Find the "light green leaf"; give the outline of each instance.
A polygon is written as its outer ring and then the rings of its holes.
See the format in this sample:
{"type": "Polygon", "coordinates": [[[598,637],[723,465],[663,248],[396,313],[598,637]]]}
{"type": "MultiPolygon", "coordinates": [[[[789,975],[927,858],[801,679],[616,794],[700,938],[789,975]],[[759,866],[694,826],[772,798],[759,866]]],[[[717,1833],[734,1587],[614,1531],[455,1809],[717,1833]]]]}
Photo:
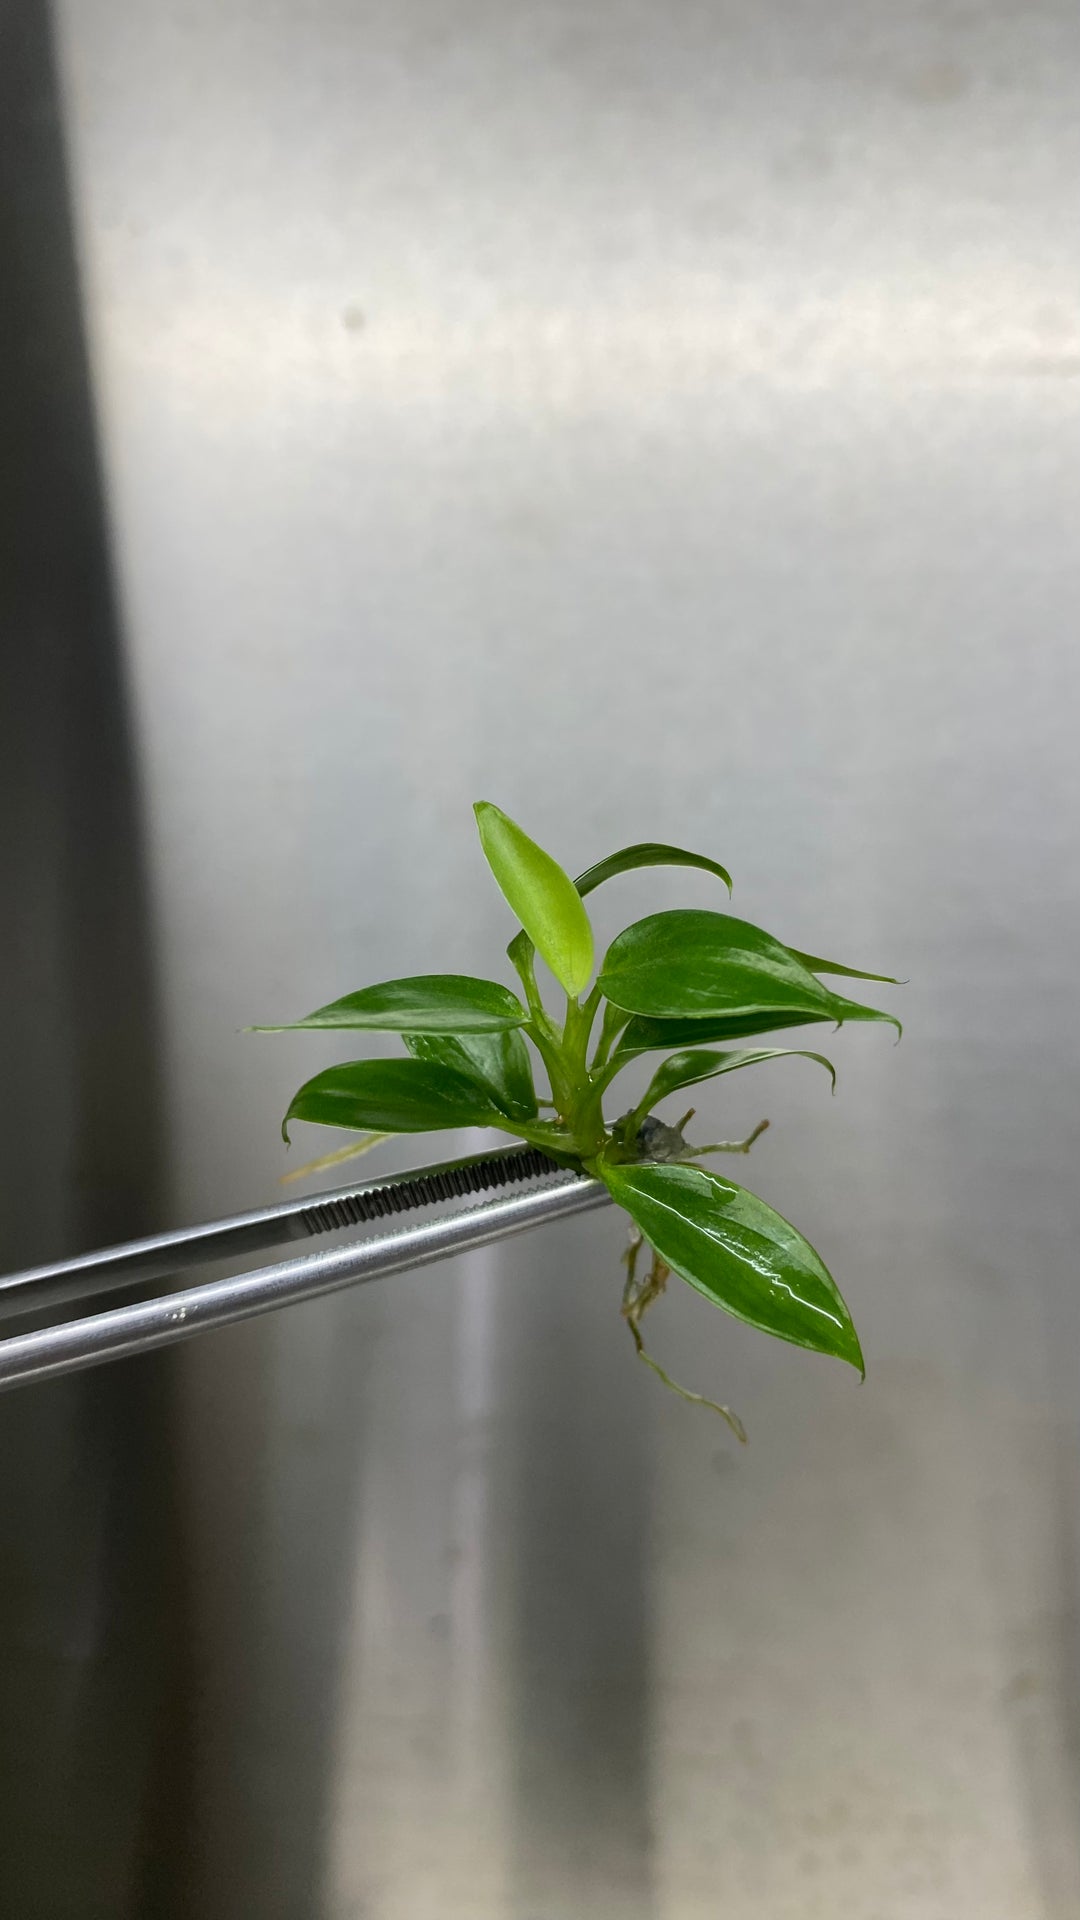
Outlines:
{"type": "Polygon", "coordinates": [[[498,983],[450,974],[418,976],[385,982],[359,991],[316,1010],[299,1021],[253,1029],[260,1032],[335,1029],[353,1029],[448,1033],[478,1033],[508,1031],[522,1026],[528,1015],[512,991],[498,983]]]}
{"type": "MultiPolygon", "coordinates": [[[[727,870],[707,857],[661,843],[637,843],[596,864],[577,877],[574,884],[582,899],[609,879],[627,871],[658,865],[685,866],[707,871],[720,878],[731,893],[732,883],[727,870]]],[[[507,950],[519,973],[523,964],[527,964],[532,944],[525,933],[519,933],[507,950]]]]}
{"type": "Polygon", "coordinates": [[[861,1348],[847,1308],[822,1259],[794,1227],[757,1197],[706,1169],[682,1164],[608,1164],[601,1160],[597,1166],[614,1199],[625,1209],[661,1259],[712,1302],[751,1325],[797,1345],[837,1357],[865,1372],[861,1348]]]}
{"type": "Polygon", "coordinates": [[[293,1098],[281,1129],[287,1142],[289,1122],[300,1120],[357,1131],[371,1130],[398,1133],[433,1131],[469,1126],[500,1127],[506,1118],[478,1097],[476,1082],[439,1064],[407,1059],[354,1062],[329,1068],[305,1083],[293,1098]]]}
{"type": "Polygon", "coordinates": [[[638,1105],[637,1113],[650,1113],[661,1100],[674,1092],[717,1076],[772,1059],[802,1057],[822,1065],[830,1075],[835,1090],[835,1069],[824,1055],[803,1050],[769,1048],[750,1050],[716,1051],[695,1049],[679,1052],[661,1064],[638,1105]]]}
{"type": "Polygon", "coordinates": [[[576,997],[585,989],[593,970],[593,941],[588,916],[573,882],[558,864],[492,803],[478,802],[474,808],[483,850],[501,891],[532,942],[568,994],[576,997]]]}
{"type": "Polygon", "coordinates": [[[408,1034],[403,1036],[405,1045],[416,1058],[445,1065],[475,1082],[477,1097],[514,1121],[536,1118],[538,1107],[528,1050],[520,1032],[455,1036],[408,1034]]]}
{"type": "Polygon", "coordinates": [[[732,887],[730,875],[724,867],[709,858],[664,843],[639,843],[623,849],[591,867],[576,879],[575,885],[580,895],[584,897],[609,879],[628,871],[660,865],[690,867],[709,872],[723,881],[730,895],[732,887]]]}

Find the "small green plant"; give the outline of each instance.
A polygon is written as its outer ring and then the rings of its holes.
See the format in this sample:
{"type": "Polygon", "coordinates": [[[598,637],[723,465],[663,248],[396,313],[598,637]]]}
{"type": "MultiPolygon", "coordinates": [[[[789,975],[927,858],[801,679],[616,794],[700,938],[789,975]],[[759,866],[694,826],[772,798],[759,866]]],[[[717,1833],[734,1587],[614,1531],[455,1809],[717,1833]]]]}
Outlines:
{"type": "Polygon", "coordinates": [[[524,1002],[504,984],[453,974],[417,976],[365,988],[284,1026],[257,1030],[389,1030],[401,1035],[407,1057],[349,1062],[318,1073],[297,1091],[282,1125],[299,1120],[362,1132],[365,1139],[317,1164],[329,1165],[392,1135],[472,1126],[503,1131],[601,1179],[632,1222],[622,1309],[640,1357],[683,1397],[714,1407],[744,1437],[731,1410],[676,1385],[645,1350],[640,1323],[673,1272],[732,1315],[781,1339],[842,1359],[864,1373],[862,1351],[847,1307],[821,1258],[795,1228],[755,1195],[698,1163],[711,1154],[747,1154],[767,1121],[741,1141],[692,1146],[684,1136],[693,1108],[669,1125],[652,1110],[692,1085],[779,1057],[806,1057],[836,1076],[825,1056],[804,1050],[728,1044],[799,1026],[896,1019],[834,992],[820,976],[896,982],[789,948],[759,928],[724,913],[695,909],[658,912],[630,925],[611,943],[595,978],[593,934],[583,900],[601,884],[628,871],[660,864],[702,869],[732,888],[728,873],[716,861],[675,847],[649,843],[627,847],[573,880],[498,807],[482,801],[474,807],[484,854],[520,926],[507,950],[522,987],[524,1002]],[[628,1063],[652,1051],[667,1053],[639,1100],[613,1120],[604,1115],[609,1090],[628,1063]],[[535,977],[538,954],[566,995],[561,1020],[547,1010],[535,977]],[[528,1041],[546,1072],[550,1092],[538,1096],[528,1041]],[[637,1277],[642,1247],[652,1254],[648,1273],[637,1277]]]}

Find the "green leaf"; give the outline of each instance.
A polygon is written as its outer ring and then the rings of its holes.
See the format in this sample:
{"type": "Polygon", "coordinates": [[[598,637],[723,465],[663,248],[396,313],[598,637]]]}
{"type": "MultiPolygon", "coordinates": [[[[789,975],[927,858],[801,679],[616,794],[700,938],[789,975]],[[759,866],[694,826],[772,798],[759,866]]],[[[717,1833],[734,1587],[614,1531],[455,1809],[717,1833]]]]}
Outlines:
{"type": "Polygon", "coordinates": [[[631,1016],[619,1040],[614,1057],[621,1064],[644,1052],[698,1045],[703,1042],[725,1042],[812,1024],[843,1024],[850,1020],[893,1023],[900,1032],[900,1023],[894,1016],[835,995],[830,995],[828,1006],[816,1012],[764,1012],[756,1014],[674,1019],[652,1019],[640,1016],[631,1016]]]}
{"type": "Polygon", "coordinates": [[[358,991],[319,1009],[300,1020],[278,1026],[259,1026],[253,1031],[268,1032],[320,1029],[355,1029],[447,1033],[478,1033],[508,1031],[522,1026],[528,1015],[516,996],[503,985],[462,975],[424,975],[386,982],[358,991]]]}
{"type": "Polygon", "coordinates": [[[538,1107],[528,1050],[520,1032],[514,1031],[497,1034],[453,1036],[410,1034],[403,1035],[405,1046],[416,1058],[445,1065],[473,1081],[478,1098],[492,1105],[503,1115],[514,1120],[536,1118],[538,1107]]]}
{"type": "Polygon", "coordinates": [[[576,998],[591,978],[594,962],[592,932],[581,897],[563,869],[495,805],[479,801],[474,808],[483,850],[501,891],[532,942],[568,994],[576,998]]]}
{"type": "Polygon", "coordinates": [[[700,910],[676,910],[651,915],[627,928],[609,947],[600,976],[601,989],[610,1001],[629,1012],[660,1018],[770,1013],[828,1013],[833,995],[773,937],[757,927],[731,916],[700,910]]]}
{"type": "Polygon", "coordinates": [[[623,1061],[644,1052],[696,1045],[702,1042],[729,1041],[810,1024],[836,1022],[835,1010],[831,1009],[797,1014],[786,1012],[675,1019],[652,1019],[641,1016],[632,1016],[618,1042],[615,1057],[623,1061]]]}
{"type": "Polygon", "coordinates": [[[660,865],[690,867],[709,872],[721,879],[731,894],[732,882],[726,869],[712,859],[675,847],[660,843],[638,843],[616,853],[591,867],[574,881],[578,892],[583,897],[611,878],[631,870],[660,865]]]}
{"type": "Polygon", "coordinates": [[[843,1359],[864,1373],[863,1355],[847,1307],[820,1257],[794,1227],[757,1197],[706,1169],[677,1163],[608,1165],[602,1159],[597,1166],[614,1199],[626,1210],[662,1260],[710,1300],[743,1321],[789,1342],[843,1359]]]}
{"type": "MultiPolygon", "coordinates": [[[[819,1020],[885,1020],[902,1030],[895,1017],[836,995],[813,975],[792,952],[761,929],[729,916],[692,909],[649,915],[620,934],[609,949],[600,976],[600,987],[612,1004],[652,1021],[684,1023],[679,1039],[695,1037],[685,1031],[685,1021],[709,1021],[700,1039],[739,1037],[819,1020]]],[[[623,1055],[642,1048],[629,1037],[639,1022],[631,1021],[618,1050],[623,1055]]]]}
{"type": "Polygon", "coordinates": [[[839,996],[834,996],[834,1016],[839,1026],[850,1022],[881,1022],[891,1024],[896,1028],[898,1037],[902,1036],[903,1028],[899,1019],[894,1015],[839,996]]]}
{"type": "Polygon", "coordinates": [[[817,974],[825,974],[897,985],[903,984],[896,978],[854,968],[813,956],[792,948],[790,952],[805,968],[817,974]]]}
{"type": "Polygon", "coordinates": [[[397,1133],[432,1131],[470,1126],[500,1126],[505,1118],[479,1098],[475,1081],[440,1064],[409,1059],[354,1062],[329,1068],[305,1083],[293,1098],[281,1129],[287,1142],[289,1122],[300,1120],[358,1131],[369,1130],[397,1133]]]}
{"type": "Polygon", "coordinates": [[[835,1068],[825,1056],[804,1050],[768,1048],[725,1052],[694,1049],[677,1053],[660,1065],[638,1105],[637,1112],[648,1113],[666,1096],[685,1087],[761,1062],[784,1057],[803,1057],[821,1064],[829,1073],[835,1090],[835,1068]]]}

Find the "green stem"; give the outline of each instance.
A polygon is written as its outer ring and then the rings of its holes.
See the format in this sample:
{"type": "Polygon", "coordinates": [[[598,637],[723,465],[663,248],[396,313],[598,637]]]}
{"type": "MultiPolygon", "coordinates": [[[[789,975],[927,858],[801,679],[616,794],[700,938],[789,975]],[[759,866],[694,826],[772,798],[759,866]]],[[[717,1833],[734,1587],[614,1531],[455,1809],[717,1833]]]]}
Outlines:
{"type": "Polygon", "coordinates": [[[564,1116],[573,1131],[579,1153],[586,1159],[596,1155],[604,1143],[605,1133],[600,1092],[593,1080],[588,1068],[588,1046],[595,1015],[601,999],[599,987],[595,986],[583,1005],[569,996],[562,1039],[562,1053],[570,1084],[570,1105],[564,1116]]]}
{"type": "Polygon", "coordinates": [[[525,1031],[533,1041],[547,1071],[556,1112],[569,1124],[574,1100],[574,1086],[558,1031],[541,1007],[526,1025],[525,1031]]]}
{"type": "Polygon", "coordinates": [[[497,1123],[500,1129],[556,1156],[576,1161],[580,1159],[574,1138],[565,1128],[540,1121],[534,1126],[522,1122],[509,1120],[500,1116],[497,1123]]]}
{"type": "Polygon", "coordinates": [[[535,947],[523,929],[516,935],[507,948],[507,954],[522,984],[531,1016],[524,1028],[536,1047],[549,1077],[555,1109],[567,1120],[573,1099],[573,1079],[567,1072],[561,1034],[544,1007],[535,976],[535,947]]]}
{"type": "Polygon", "coordinates": [[[600,1035],[591,1064],[593,1073],[607,1065],[611,1049],[618,1034],[629,1021],[630,1016],[620,1009],[613,1007],[610,1002],[605,1006],[600,1035]]]}
{"type": "Polygon", "coordinates": [[[630,1064],[636,1056],[629,1055],[624,1057],[617,1057],[613,1060],[604,1060],[598,1063],[594,1058],[591,1071],[595,1085],[601,1092],[605,1091],[617,1074],[630,1064]]]}
{"type": "Polygon", "coordinates": [[[547,1019],[535,977],[535,948],[523,929],[510,943],[507,949],[507,955],[521,980],[531,1014],[547,1019]]]}
{"type": "Polygon", "coordinates": [[[586,1052],[596,1015],[603,997],[599,980],[597,980],[586,999],[581,1009],[583,1024],[583,1042],[586,1052]]]}

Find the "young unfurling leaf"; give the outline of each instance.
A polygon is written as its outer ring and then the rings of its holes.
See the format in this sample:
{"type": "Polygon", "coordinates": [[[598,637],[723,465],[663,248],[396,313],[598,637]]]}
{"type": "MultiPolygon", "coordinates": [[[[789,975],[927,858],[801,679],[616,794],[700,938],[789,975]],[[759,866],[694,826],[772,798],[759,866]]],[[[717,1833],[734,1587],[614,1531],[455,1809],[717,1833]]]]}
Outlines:
{"type": "MultiPolygon", "coordinates": [[[[582,899],[610,879],[629,871],[661,865],[697,868],[710,873],[722,880],[730,893],[732,885],[727,869],[711,859],[665,843],[638,843],[621,850],[592,866],[577,877],[574,884],[582,899]]],[[[518,971],[528,963],[532,948],[527,933],[521,932],[511,943],[508,951],[518,971]]]]}
{"type": "Polygon", "coordinates": [[[485,855],[501,891],[533,944],[569,995],[576,998],[589,982],[593,969],[593,945],[591,927],[579,893],[565,871],[494,804],[478,801],[474,809],[485,855]]]}

